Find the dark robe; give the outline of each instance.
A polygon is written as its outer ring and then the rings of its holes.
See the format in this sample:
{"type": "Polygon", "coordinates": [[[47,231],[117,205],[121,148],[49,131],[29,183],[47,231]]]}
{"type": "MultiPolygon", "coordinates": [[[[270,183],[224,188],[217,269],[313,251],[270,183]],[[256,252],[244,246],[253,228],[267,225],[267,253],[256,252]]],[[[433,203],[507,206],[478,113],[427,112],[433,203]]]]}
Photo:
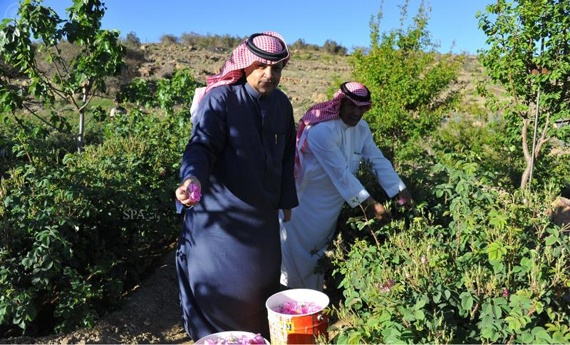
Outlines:
{"type": "Polygon", "coordinates": [[[269,328],[265,303],[268,297],[279,291],[281,257],[278,209],[293,209],[298,203],[294,180],[295,128],[292,107],[286,95],[277,88],[268,96],[261,96],[242,79],[238,84],[213,88],[201,101],[197,116],[198,121],[184,153],[180,172],[181,182],[191,176],[196,176],[202,185],[202,199],[195,207],[186,210],[176,259],[183,322],[187,333],[195,341],[209,334],[222,331],[247,331],[261,334],[269,340],[269,328]]]}

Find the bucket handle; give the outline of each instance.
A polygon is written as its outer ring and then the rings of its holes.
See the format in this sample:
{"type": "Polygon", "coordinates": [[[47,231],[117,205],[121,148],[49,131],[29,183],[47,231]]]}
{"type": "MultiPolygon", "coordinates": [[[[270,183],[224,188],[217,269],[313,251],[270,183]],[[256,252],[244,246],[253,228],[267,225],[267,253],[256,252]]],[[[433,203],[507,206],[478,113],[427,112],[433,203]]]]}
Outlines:
{"type": "MultiPolygon", "coordinates": [[[[313,315],[313,320],[317,319],[317,322],[313,321],[314,324],[317,323],[319,324],[327,319],[326,315],[320,313],[317,315],[313,315]]],[[[319,331],[318,327],[313,327],[313,336],[316,337],[319,335],[319,331]]]]}

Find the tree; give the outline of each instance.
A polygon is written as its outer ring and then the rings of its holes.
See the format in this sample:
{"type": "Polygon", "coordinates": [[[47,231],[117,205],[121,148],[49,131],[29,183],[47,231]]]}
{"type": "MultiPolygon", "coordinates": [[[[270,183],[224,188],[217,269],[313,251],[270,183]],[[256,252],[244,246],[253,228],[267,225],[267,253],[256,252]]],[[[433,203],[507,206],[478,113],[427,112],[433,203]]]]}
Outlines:
{"type": "Polygon", "coordinates": [[[5,19],[0,25],[0,44],[1,58],[4,64],[14,70],[18,77],[25,79],[25,84],[3,72],[0,76],[0,84],[1,116],[15,115],[16,109],[24,109],[53,129],[65,132],[70,132],[70,126],[66,119],[56,111],[54,105],[57,100],[69,103],[79,115],[79,132],[77,138],[78,151],[82,151],[83,143],[84,113],[95,92],[105,90],[105,78],[119,73],[124,64],[124,48],[120,43],[118,31],[101,30],[101,21],[106,9],[103,2],[96,0],[74,0],[72,6],[66,10],[69,16],[67,20],[61,19],[53,9],[41,5],[41,1],[22,0],[18,12],[19,19],[5,19]],[[38,101],[50,115],[46,115],[31,105],[38,101]],[[76,94],[81,95],[81,101],[77,100],[76,94]]]}
{"type": "Polygon", "coordinates": [[[346,55],[347,51],[347,49],[341,45],[340,45],[334,41],[329,39],[327,39],[323,45],[323,50],[331,54],[342,55],[346,55]]]}
{"type": "Polygon", "coordinates": [[[508,131],[506,138],[513,141],[519,140],[525,164],[520,183],[521,190],[531,186],[533,169],[539,158],[549,150],[548,143],[557,137],[561,139],[564,132],[556,130],[555,121],[569,118],[570,105],[568,101],[570,69],[570,3],[566,0],[553,0],[545,1],[524,0],[514,1],[498,0],[495,4],[487,5],[485,13],[478,13],[479,26],[487,36],[489,48],[480,51],[480,61],[487,70],[492,81],[503,86],[508,97],[506,102],[494,102],[497,109],[504,110],[508,131]]]}
{"type": "Polygon", "coordinates": [[[125,44],[129,46],[134,48],[138,48],[141,44],[141,42],[136,33],[131,31],[131,32],[128,33],[125,40],[125,44]]]}
{"type": "Polygon", "coordinates": [[[378,14],[376,20],[371,19],[371,46],[367,54],[362,50],[356,50],[349,61],[353,65],[355,78],[369,87],[372,95],[373,107],[366,116],[376,141],[388,157],[393,157],[396,153],[403,154],[408,149],[416,151],[419,145],[414,145],[414,141],[424,139],[440,126],[443,118],[457,104],[459,97],[458,92],[448,92],[451,86],[457,79],[463,57],[450,54],[439,54],[435,50],[438,46],[432,43],[427,29],[428,19],[428,9],[422,1],[410,27],[404,29],[407,19],[408,0],[401,6],[401,28],[380,34],[380,25],[382,18],[382,9],[378,14]]]}

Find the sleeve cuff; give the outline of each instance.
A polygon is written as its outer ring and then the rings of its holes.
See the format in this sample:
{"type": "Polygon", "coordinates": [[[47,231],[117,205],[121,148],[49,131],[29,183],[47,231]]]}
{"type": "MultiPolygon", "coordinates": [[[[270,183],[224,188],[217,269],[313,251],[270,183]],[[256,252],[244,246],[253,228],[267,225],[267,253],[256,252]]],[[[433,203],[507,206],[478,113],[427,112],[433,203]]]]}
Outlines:
{"type": "Polygon", "coordinates": [[[371,195],[364,189],[362,189],[357,195],[347,200],[347,203],[353,208],[359,205],[371,195]]]}

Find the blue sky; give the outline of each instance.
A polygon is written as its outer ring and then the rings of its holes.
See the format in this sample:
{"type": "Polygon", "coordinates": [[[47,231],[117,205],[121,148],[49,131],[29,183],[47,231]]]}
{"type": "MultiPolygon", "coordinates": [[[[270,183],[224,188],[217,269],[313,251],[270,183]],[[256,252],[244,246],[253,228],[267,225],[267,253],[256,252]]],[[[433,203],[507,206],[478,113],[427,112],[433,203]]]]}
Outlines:
{"type": "MultiPolygon", "coordinates": [[[[381,8],[384,13],[380,28],[384,32],[400,27],[400,8],[404,0],[369,0],[287,0],[280,2],[264,2],[249,0],[103,0],[107,8],[103,23],[103,29],[119,29],[123,38],[130,32],[135,32],[142,42],[158,42],[163,34],[170,34],[179,37],[184,33],[213,34],[245,37],[255,32],[271,30],[281,33],[289,44],[301,38],[307,43],[321,45],[329,39],[347,48],[370,46],[370,20],[381,8]]],[[[474,54],[480,49],[485,48],[486,37],[478,27],[478,22],[475,16],[478,11],[485,11],[485,6],[493,0],[430,0],[431,9],[428,29],[434,41],[440,45],[440,51],[459,53],[466,52],[474,54]]],[[[18,0],[0,0],[0,15],[4,18],[14,18],[18,7],[18,0]]],[[[73,0],[44,0],[43,4],[56,10],[60,15],[64,15],[65,8],[70,7],[73,0]]],[[[408,17],[415,15],[421,0],[409,0],[408,17]]]]}

